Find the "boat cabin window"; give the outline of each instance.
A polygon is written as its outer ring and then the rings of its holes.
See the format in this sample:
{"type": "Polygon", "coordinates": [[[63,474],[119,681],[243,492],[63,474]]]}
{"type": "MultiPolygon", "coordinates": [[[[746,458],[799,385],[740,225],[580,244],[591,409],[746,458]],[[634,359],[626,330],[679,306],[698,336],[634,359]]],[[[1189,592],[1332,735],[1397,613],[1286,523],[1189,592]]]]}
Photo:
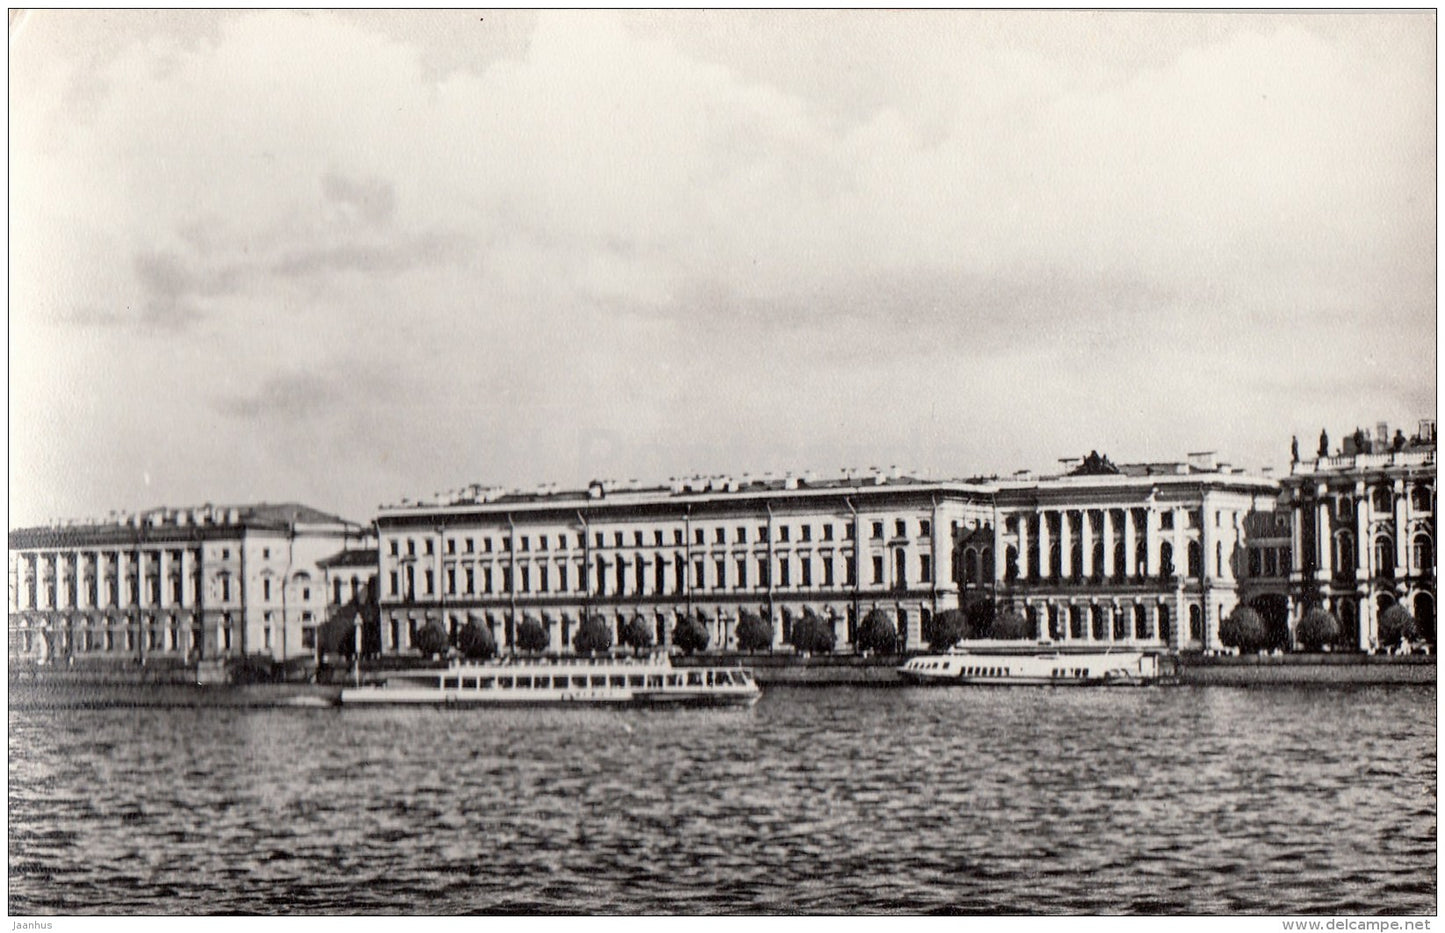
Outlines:
{"type": "Polygon", "coordinates": [[[493,689],[496,685],[496,681],[494,677],[482,677],[479,684],[480,689],[493,689]]]}
{"type": "Polygon", "coordinates": [[[591,687],[596,688],[602,688],[607,686],[607,678],[603,675],[595,675],[591,677],[591,687]]]}
{"type": "Polygon", "coordinates": [[[650,688],[657,688],[663,686],[663,675],[646,675],[646,686],[650,688]]]}
{"type": "Polygon", "coordinates": [[[513,678],[508,676],[498,677],[498,687],[505,689],[511,689],[513,686],[513,678]]]}
{"type": "Polygon", "coordinates": [[[532,689],[532,677],[527,676],[525,677],[520,677],[516,678],[516,687],[522,689],[532,689]]]}
{"type": "Polygon", "coordinates": [[[629,675],[627,678],[628,686],[636,688],[644,687],[644,677],[641,675],[629,675]]]}
{"type": "Polygon", "coordinates": [[[443,689],[456,689],[459,683],[458,678],[452,677],[444,678],[443,685],[443,689]]]}
{"type": "Polygon", "coordinates": [[[571,679],[571,686],[575,689],[586,689],[588,681],[586,676],[573,676],[571,679]]]}
{"type": "Polygon", "coordinates": [[[477,678],[463,678],[461,683],[462,689],[476,689],[478,684],[477,678]]]}
{"type": "Polygon", "coordinates": [[[702,677],[702,673],[698,671],[690,671],[687,675],[687,684],[690,686],[701,686],[703,682],[702,677]]]}
{"type": "Polygon", "coordinates": [[[672,673],[667,675],[666,676],[666,682],[668,687],[682,686],[683,682],[682,674],[672,673]]]}
{"type": "Polygon", "coordinates": [[[611,675],[609,678],[609,686],[616,688],[625,687],[627,679],[625,675],[611,675]]]}
{"type": "Polygon", "coordinates": [[[715,674],[715,684],[724,686],[731,685],[733,682],[730,672],[726,671],[717,671],[715,674]]]}

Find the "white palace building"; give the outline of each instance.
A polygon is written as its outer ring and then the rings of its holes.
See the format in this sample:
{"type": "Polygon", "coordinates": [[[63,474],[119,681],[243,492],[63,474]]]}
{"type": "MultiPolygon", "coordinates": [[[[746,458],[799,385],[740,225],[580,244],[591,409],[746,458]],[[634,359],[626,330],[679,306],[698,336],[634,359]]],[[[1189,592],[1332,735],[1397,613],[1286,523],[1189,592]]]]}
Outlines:
{"type": "Polygon", "coordinates": [[[1333,610],[1341,621],[1340,648],[1378,648],[1378,614],[1394,602],[1407,606],[1431,641],[1435,630],[1435,428],[1428,420],[1412,438],[1357,432],[1339,449],[1303,460],[1296,449],[1287,477],[1245,472],[1202,452],[1174,462],[1115,464],[1097,454],[1064,461],[1059,473],[937,481],[878,469],[822,478],[810,474],[687,478],[660,485],[595,481],[585,488],[512,491],[479,486],[381,508],[371,529],[299,505],[156,511],[123,520],[23,529],[10,532],[10,656],[25,657],[166,655],[211,658],[258,654],[287,659],[317,651],[317,624],[367,594],[367,652],[414,654],[417,631],[434,621],[453,634],[471,621],[488,627],[503,651],[515,646],[518,627],[529,617],[545,627],[552,651],[568,652],[582,619],[601,616],[618,639],[620,624],[641,618],[665,647],[681,617],[702,619],[714,650],[735,648],[740,613],[757,613],[773,622],[774,648],[785,648],[793,621],[811,613],[832,624],[838,651],[852,651],[860,620],[876,609],[893,619],[902,651],[922,649],[929,620],[945,610],[987,605],[1024,614],[1035,638],[1061,644],[1139,646],[1176,652],[1219,648],[1219,622],[1244,603],[1261,612],[1275,646],[1291,647],[1294,625],[1314,606],[1333,610]]]}

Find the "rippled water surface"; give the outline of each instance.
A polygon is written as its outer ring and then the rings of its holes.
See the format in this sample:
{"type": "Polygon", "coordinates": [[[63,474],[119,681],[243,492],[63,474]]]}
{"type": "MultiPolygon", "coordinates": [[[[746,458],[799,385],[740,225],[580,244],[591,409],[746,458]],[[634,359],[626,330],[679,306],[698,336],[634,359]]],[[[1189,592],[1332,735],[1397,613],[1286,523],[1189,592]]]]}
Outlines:
{"type": "Polygon", "coordinates": [[[1158,688],[1137,690],[773,688],[749,711],[140,708],[10,711],[9,906],[11,914],[590,912],[594,913],[845,912],[1132,913],[1433,913],[1436,909],[1436,700],[1433,686],[1347,689],[1158,688]]]}

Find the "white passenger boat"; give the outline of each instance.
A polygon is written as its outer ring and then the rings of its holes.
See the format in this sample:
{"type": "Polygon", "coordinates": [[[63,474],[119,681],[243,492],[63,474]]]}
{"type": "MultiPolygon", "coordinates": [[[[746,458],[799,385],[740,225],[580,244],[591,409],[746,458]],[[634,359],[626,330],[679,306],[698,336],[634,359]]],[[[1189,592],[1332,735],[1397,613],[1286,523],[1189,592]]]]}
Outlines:
{"type": "Polygon", "coordinates": [[[908,683],[974,684],[987,685],[1144,685],[1158,682],[1161,676],[1159,658],[1153,654],[1135,650],[1109,650],[1091,653],[1043,652],[1031,653],[975,652],[956,648],[944,654],[914,657],[898,669],[900,676],[908,683]]]}
{"type": "Polygon", "coordinates": [[[667,706],[732,706],[753,704],[762,692],[750,670],[737,667],[673,667],[667,654],[659,653],[644,659],[620,658],[572,658],[456,663],[445,669],[398,672],[387,675],[383,682],[342,689],[340,700],[343,705],[378,704],[412,704],[512,706],[570,704],[667,706]]]}

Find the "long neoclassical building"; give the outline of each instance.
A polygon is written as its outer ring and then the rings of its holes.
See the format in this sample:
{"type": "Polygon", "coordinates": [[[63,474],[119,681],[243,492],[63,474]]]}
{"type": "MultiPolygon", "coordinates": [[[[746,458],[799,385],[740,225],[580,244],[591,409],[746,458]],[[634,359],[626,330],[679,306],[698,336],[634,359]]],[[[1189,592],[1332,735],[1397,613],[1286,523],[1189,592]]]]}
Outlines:
{"type": "Polygon", "coordinates": [[[653,625],[658,643],[665,644],[679,616],[699,614],[709,622],[714,647],[735,647],[734,626],[744,608],[773,619],[775,643],[782,646],[793,619],[809,611],[832,621],[840,649],[852,646],[859,618],[875,608],[890,614],[906,648],[920,648],[930,616],[980,599],[1025,613],[1037,637],[1058,642],[1135,644],[1177,650],[1218,648],[1218,622],[1242,601],[1257,601],[1287,628],[1288,566],[1287,513],[1277,513],[1281,485],[1269,476],[1250,475],[1202,453],[1182,462],[1116,465],[1097,455],[1066,462],[1062,474],[938,482],[878,471],[839,477],[695,478],[660,488],[598,482],[583,490],[502,491],[473,488],[437,499],[383,508],[378,521],[383,650],[406,652],[418,628],[434,618],[450,631],[472,620],[489,627],[504,648],[527,616],[546,626],[553,650],[565,650],[580,619],[599,614],[614,627],[638,615],[653,625]],[[1267,566],[1252,559],[1250,528],[1272,545],[1267,566]]]}
{"type": "Polygon", "coordinates": [[[140,661],[152,657],[194,660],[259,655],[282,659],[312,655],[329,599],[321,561],[365,536],[363,527],[301,504],[290,503],[186,508],[160,508],[130,515],[13,530],[8,537],[9,608],[8,646],[10,658],[52,661],[78,656],[140,661]]]}
{"type": "Polygon", "coordinates": [[[657,643],[668,644],[677,620],[686,614],[707,620],[713,647],[735,646],[734,627],[743,609],[774,619],[775,642],[781,646],[792,621],[809,609],[832,622],[839,645],[851,644],[860,617],[876,607],[893,616],[905,646],[919,647],[923,626],[932,614],[959,605],[952,544],[965,530],[992,521],[991,489],[981,484],[928,482],[894,473],[871,472],[823,480],[807,476],[688,479],[661,488],[595,481],[587,489],[510,492],[473,487],[437,501],[383,507],[377,520],[382,641],[385,651],[406,651],[419,627],[434,618],[451,631],[473,619],[490,627],[502,647],[511,646],[518,625],[529,616],[546,626],[553,649],[565,651],[580,620],[599,614],[613,626],[639,616],[653,626],[657,643]]]}
{"type": "Polygon", "coordinates": [[[1379,648],[1378,616],[1390,604],[1406,605],[1432,640],[1435,634],[1435,430],[1428,420],[1413,437],[1357,434],[1339,449],[1293,460],[1288,476],[1244,472],[1203,453],[1176,462],[1114,463],[1097,454],[1065,461],[1058,473],[937,481],[876,469],[838,476],[693,477],[655,486],[598,481],[583,489],[504,490],[474,486],[432,499],[382,507],[371,529],[297,505],[158,510],[120,520],[25,529],[10,532],[10,655],[213,658],[256,653],[282,659],[312,653],[327,615],[366,616],[365,651],[411,653],[418,630],[432,620],[454,633],[470,621],[488,627],[503,650],[515,646],[518,627],[529,617],[545,627],[553,651],[568,651],[581,620],[600,615],[613,629],[641,617],[664,646],[684,615],[706,620],[713,649],[736,648],[736,625],[744,610],[772,619],[776,647],[787,642],[792,622],[810,612],[832,623],[838,650],[850,650],[865,614],[880,609],[893,619],[905,651],[922,647],[930,618],[948,609],[981,605],[1024,613],[1036,638],[1064,644],[1126,644],[1180,652],[1220,648],[1219,623],[1241,603],[1261,611],[1275,646],[1291,647],[1295,624],[1316,605],[1334,611],[1344,625],[1340,647],[1379,648]]]}

